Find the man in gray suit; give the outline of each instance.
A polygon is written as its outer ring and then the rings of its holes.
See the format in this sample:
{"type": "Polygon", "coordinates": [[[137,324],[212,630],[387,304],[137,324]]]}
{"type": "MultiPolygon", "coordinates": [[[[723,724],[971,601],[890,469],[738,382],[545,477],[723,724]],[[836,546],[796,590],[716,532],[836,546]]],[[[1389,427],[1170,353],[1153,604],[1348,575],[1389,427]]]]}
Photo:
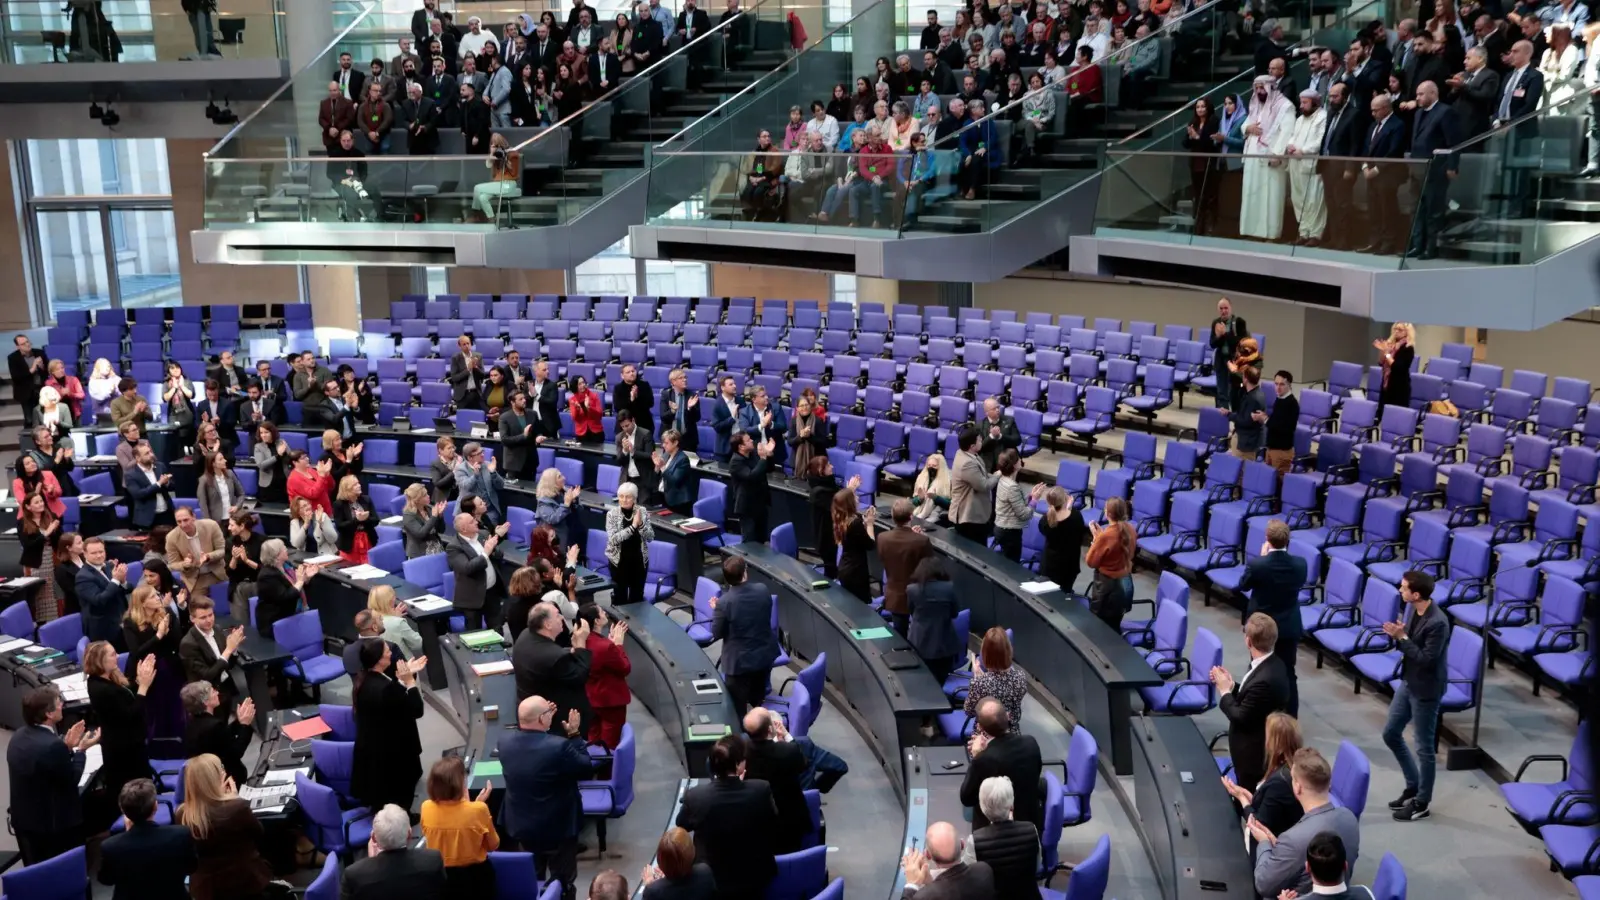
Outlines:
{"type": "Polygon", "coordinates": [[[324,391],[324,387],[328,381],[336,379],[333,373],[324,366],[318,364],[314,353],[306,351],[296,359],[291,379],[291,389],[295,399],[303,404],[302,415],[311,414],[312,419],[329,400],[324,391]]]}
{"type": "Polygon", "coordinates": [[[499,422],[499,432],[503,449],[505,476],[520,479],[528,476],[529,448],[536,444],[532,425],[527,409],[527,395],[521,390],[514,389],[510,396],[510,408],[502,412],[499,422]]]}
{"type": "Polygon", "coordinates": [[[1348,853],[1348,863],[1352,870],[1359,855],[1359,822],[1349,809],[1333,806],[1330,795],[1331,767],[1325,758],[1314,748],[1303,748],[1295,753],[1291,767],[1291,781],[1294,794],[1304,812],[1302,819],[1281,835],[1275,835],[1252,816],[1248,823],[1249,832],[1259,841],[1255,858],[1254,877],[1257,893],[1264,897],[1277,897],[1284,889],[1294,889],[1300,897],[1310,894],[1313,880],[1306,870],[1307,851],[1314,838],[1325,832],[1332,832],[1339,837],[1348,853]]]}
{"type": "Polygon", "coordinates": [[[451,385],[453,399],[458,409],[481,409],[480,383],[484,376],[477,365],[471,337],[464,334],[457,339],[458,352],[451,357],[447,380],[451,385]]]}
{"type": "Polygon", "coordinates": [[[463,511],[455,517],[455,535],[445,537],[444,543],[448,563],[455,576],[455,591],[451,602],[465,614],[468,628],[483,628],[486,622],[489,628],[498,630],[501,623],[501,601],[505,595],[505,588],[496,565],[500,557],[498,546],[501,537],[500,533],[481,534],[476,517],[463,511]]]}
{"type": "Polygon", "coordinates": [[[966,538],[982,543],[988,538],[994,511],[993,492],[998,479],[979,454],[984,441],[976,427],[966,426],[958,434],[958,450],[952,469],[952,497],[950,516],[957,533],[966,538]]]}

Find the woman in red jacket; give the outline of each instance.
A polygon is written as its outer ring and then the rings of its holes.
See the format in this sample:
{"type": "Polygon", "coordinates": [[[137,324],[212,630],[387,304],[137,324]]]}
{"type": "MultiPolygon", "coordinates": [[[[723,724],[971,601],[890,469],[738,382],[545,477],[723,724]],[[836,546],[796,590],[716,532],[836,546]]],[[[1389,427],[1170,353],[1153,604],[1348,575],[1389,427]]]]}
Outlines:
{"type": "Polygon", "coordinates": [[[585,444],[601,444],[605,441],[602,420],[602,401],[598,393],[590,390],[586,379],[579,375],[569,396],[569,412],[572,418],[578,441],[585,444]]]}
{"type": "Polygon", "coordinates": [[[614,750],[619,744],[631,694],[626,681],[632,667],[623,645],[628,626],[624,621],[613,622],[599,605],[591,603],[582,606],[577,617],[589,624],[590,632],[587,647],[591,656],[586,692],[594,714],[587,737],[589,742],[614,750]]]}

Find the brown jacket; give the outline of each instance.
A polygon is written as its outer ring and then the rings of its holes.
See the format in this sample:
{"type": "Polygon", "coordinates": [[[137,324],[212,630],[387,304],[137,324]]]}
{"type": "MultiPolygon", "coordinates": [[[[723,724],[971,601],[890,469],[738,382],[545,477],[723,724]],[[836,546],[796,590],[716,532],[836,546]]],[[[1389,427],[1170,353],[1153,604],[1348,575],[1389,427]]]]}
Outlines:
{"type": "Polygon", "coordinates": [[[264,836],[263,827],[246,801],[237,798],[222,802],[213,812],[207,837],[195,841],[199,864],[190,878],[190,893],[193,900],[224,900],[235,897],[251,897],[261,895],[271,878],[271,873],[258,848],[264,836]]]}
{"type": "Polygon", "coordinates": [[[325,149],[331,150],[339,146],[339,139],[337,134],[330,136],[328,132],[331,127],[340,131],[351,130],[355,124],[357,111],[356,106],[350,101],[342,98],[336,99],[328,98],[321,101],[319,108],[319,124],[325,149]]]}
{"type": "Polygon", "coordinates": [[[184,567],[182,563],[186,557],[194,557],[190,539],[181,528],[174,527],[166,539],[166,556],[169,567],[174,574],[180,576],[186,585],[193,587],[196,578],[203,570],[221,582],[227,580],[223,559],[225,544],[220,525],[215,521],[208,519],[196,519],[196,536],[205,555],[205,559],[196,559],[194,567],[184,567]]]}
{"type": "Polygon", "coordinates": [[[884,599],[885,608],[897,615],[908,615],[907,585],[921,561],[932,554],[932,544],[927,536],[914,531],[907,525],[878,533],[876,540],[877,550],[886,580],[884,599]]]}

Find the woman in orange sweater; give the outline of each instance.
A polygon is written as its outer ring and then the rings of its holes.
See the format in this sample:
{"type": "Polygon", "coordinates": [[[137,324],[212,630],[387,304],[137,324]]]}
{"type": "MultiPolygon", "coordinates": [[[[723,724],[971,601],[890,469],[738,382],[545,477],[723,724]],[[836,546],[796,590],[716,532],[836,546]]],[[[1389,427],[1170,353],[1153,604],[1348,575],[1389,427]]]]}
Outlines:
{"type": "Polygon", "coordinates": [[[466,768],[460,757],[444,757],[433,763],[427,778],[428,799],[422,804],[420,820],[423,835],[429,847],[440,852],[444,863],[451,900],[478,900],[496,895],[495,874],[487,855],[500,847],[497,832],[487,802],[491,789],[487,784],[474,799],[468,800],[466,768]]]}
{"type": "Polygon", "coordinates": [[[1120,497],[1108,501],[1104,510],[1108,525],[1103,528],[1096,523],[1088,525],[1093,539],[1085,561],[1095,572],[1089,594],[1091,611],[1119,631],[1122,618],[1131,604],[1133,588],[1132,573],[1137,541],[1136,531],[1128,521],[1129,509],[1127,502],[1120,497]]]}

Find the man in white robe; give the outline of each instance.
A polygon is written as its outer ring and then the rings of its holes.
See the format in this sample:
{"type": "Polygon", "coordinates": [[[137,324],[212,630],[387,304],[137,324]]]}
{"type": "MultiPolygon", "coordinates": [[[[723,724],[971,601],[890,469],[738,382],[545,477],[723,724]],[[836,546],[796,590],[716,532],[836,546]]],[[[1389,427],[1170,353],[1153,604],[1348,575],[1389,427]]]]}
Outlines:
{"type": "Polygon", "coordinates": [[[1277,240],[1281,235],[1284,203],[1287,192],[1287,170],[1283,156],[1288,145],[1294,117],[1293,104],[1275,89],[1276,80],[1269,75],[1261,75],[1255,79],[1246,123],[1242,129],[1245,136],[1240,228],[1241,236],[1277,240]]]}
{"type": "Polygon", "coordinates": [[[1298,245],[1315,246],[1319,245],[1326,223],[1326,209],[1323,187],[1316,160],[1326,128],[1326,113],[1321,107],[1321,97],[1317,90],[1308,88],[1299,95],[1299,116],[1292,126],[1287,147],[1290,195],[1299,229],[1298,245]]]}

